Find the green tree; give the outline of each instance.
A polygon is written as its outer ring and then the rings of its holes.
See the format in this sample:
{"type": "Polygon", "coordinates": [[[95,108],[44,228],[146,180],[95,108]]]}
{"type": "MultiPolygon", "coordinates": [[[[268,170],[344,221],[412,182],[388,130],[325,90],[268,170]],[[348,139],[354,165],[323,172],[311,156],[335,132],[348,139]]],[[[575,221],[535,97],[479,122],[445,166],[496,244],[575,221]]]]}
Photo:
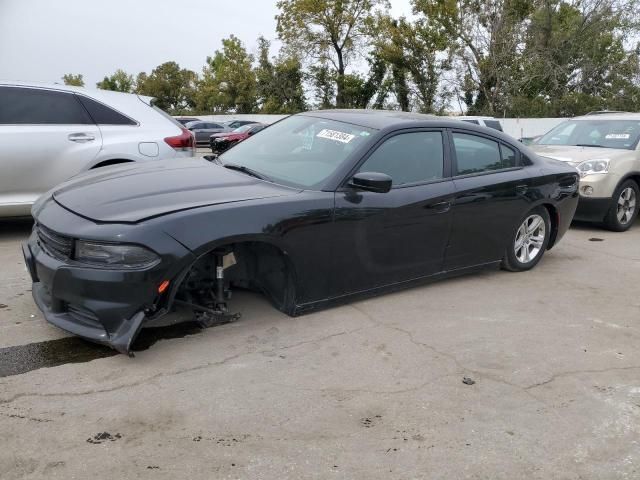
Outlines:
{"type": "Polygon", "coordinates": [[[369,71],[367,75],[357,74],[345,74],[343,82],[343,104],[344,108],[367,108],[371,106],[381,108],[381,104],[385,99],[379,95],[383,89],[383,85],[387,68],[386,63],[378,56],[374,54],[367,59],[369,66],[369,71]]]}
{"type": "Polygon", "coordinates": [[[133,76],[118,68],[115,73],[110,76],[105,76],[104,79],[96,84],[99,89],[115,91],[129,93],[134,91],[134,85],[135,87],[133,76]]]}
{"type": "Polygon", "coordinates": [[[271,113],[288,114],[300,112],[306,109],[306,103],[303,85],[303,75],[301,63],[298,58],[281,53],[279,57],[270,60],[270,42],[261,36],[258,40],[259,47],[258,63],[255,70],[257,82],[256,88],[258,105],[262,113],[271,113]]]}
{"type": "Polygon", "coordinates": [[[216,51],[213,56],[207,58],[203,73],[202,80],[198,83],[197,104],[198,110],[203,112],[222,113],[228,112],[241,113],[253,113],[256,109],[256,77],[253,68],[254,57],[248,53],[240,40],[232,34],[228,39],[222,39],[223,46],[222,51],[216,51]]]}
{"type": "Polygon", "coordinates": [[[591,110],[606,109],[634,110],[640,107],[640,92],[637,48],[629,51],[625,47],[625,42],[635,26],[630,16],[632,3],[609,0],[590,2],[544,0],[538,4],[531,17],[519,70],[515,79],[511,105],[509,109],[511,115],[569,116],[582,114],[591,110]]]}
{"type": "Polygon", "coordinates": [[[62,79],[65,85],[74,86],[84,87],[84,83],[83,76],[82,74],[74,74],[71,73],[63,75],[62,79]]]}
{"type": "Polygon", "coordinates": [[[316,101],[315,108],[322,109],[329,109],[335,107],[335,74],[325,62],[318,65],[312,65],[309,69],[308,75],[314,94],[316,101]]]}
{"type": "MultiPolygon", "coordinates": [[[[279,37],[287,47],[295,51],[302,57],[306,57],[322,65],[330,64],[333,68],[336,86],[336,106],[341,107],[346,105],[345,90],[345,78],[347,67],[350,61],[359,58],[366,43],[375,33],[372,29],[375,24],[374,20],[376,11],[380,9],[386,9],[390,6],[387,0],[280,0],[276,3],[280,11],[276,18],[279,37]]],[[[324,75],[323,71],[315,69],[316,73],[320,72],[324,75]]]]}
{"type": "Polygon", "coordinates": [[[179,65],[175,62],[167,62],[158,66],[148,75],[144,73],[140,73],[137,78],[136,85],[136,92],[143,95],[154,97],[158,107],[173,113],[178,114],[188,112],[194,105],[194,98],[197,76],[193,71],[186,69],[181,69],[179,65]]]}
{"type": "Polygon", "coordinates": [[[423,27],[429,32],[437,32],[449,39],[451,52],[459,60],[458,87],[469,89],[464,91],[464,98],[470,102],[467,106],[470,113],[483,113],[492,115],[503,114],[519,57],[518,50],[523,41],[529,17],[536,0],[413,0],[414,10],[422,15],[420,19],[423,27]]]}

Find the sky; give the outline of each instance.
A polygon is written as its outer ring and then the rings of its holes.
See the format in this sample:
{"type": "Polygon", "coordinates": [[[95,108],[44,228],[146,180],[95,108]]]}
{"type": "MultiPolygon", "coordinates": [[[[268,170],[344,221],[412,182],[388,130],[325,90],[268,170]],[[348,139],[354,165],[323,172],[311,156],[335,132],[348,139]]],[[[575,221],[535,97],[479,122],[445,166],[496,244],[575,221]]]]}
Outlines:
{"type": "MultiPolygon", "coordinates": [[[[154,67],[167,61],[176,61],[183,67],[200,73],[207,57],[221,47],[221,39],[233,34],[242,40],[250,53],[257,53],[257,37],[262,35],[271,40],[276,40],[276,0],[69,0],[0,0],[0,79],[45,82],[59,82],[65,73],[83,74],[86,86],[93,86],[105,76],[120,68],[135,76],[142,71],[150,72],[154,67]]],[[[411,14],[410,0],[391,0],[392,12],[395,16],[411,14]]]]}

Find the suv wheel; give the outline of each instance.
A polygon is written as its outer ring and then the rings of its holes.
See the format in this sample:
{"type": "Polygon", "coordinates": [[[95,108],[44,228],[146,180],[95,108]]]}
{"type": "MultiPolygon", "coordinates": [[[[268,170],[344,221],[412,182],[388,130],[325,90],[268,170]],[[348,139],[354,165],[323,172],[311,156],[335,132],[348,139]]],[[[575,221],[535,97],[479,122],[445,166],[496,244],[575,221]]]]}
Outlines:
{"type": "Polygon", "coordinates": [[[509,245],[506,250],[501,266],[504,269],[510,271],[525,271],[531,269],[539,262],[548,246],[551,230],[551,226],[549,214],[545,207],[537,207],[526,214],[517,228],[513,237],[509,245]]]}
{"type": "Polygon", "coordinates": [[[640,193],[638,185],[634,180],[629,179],[619,185],[612,198],[612,204],[604,219],[604,226],[610,230],[620,232],[628,230],[631,226],[637,215],[640,207],[640,193]]]}

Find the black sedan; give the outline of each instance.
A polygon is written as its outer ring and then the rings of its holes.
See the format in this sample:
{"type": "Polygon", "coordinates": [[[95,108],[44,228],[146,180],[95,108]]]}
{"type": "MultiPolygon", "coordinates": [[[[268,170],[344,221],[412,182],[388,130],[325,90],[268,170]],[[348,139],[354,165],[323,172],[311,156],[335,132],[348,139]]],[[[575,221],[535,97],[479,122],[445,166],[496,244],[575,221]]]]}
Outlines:
{"type": "Polygon", "coordinates": [[[65,330],[127,353],[140,328],[196,319],[204,327],[237,319],[228,309],[230,290],[236,286],[260,291],[281,311],[293,316],[346,300],[480,268],[501,266],[510,271],[530,270],[566,233],[577,206],[578,173],[561,162],[543,159],[515,140],[497,131],[453,120],[408,113],[373,111],[322,111],[289,116],[210,162],[204,159],[125,165],[90,172],[64,183],[38,200],[33,209],[34,231],[22,250],[33,281],[33,297],[48,321],[65,330]]]}

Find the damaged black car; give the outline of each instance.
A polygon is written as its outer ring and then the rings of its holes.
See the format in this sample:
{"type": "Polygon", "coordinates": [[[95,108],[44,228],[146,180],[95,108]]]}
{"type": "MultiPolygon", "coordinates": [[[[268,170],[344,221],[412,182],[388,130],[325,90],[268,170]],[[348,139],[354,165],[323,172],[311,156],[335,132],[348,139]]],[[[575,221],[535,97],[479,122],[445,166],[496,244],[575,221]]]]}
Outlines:
{"type": "Polygon", "coordinates": [[[128,354],[140,328],[196,319],[203,327],[236,320],[230,293],[235,287],[261,291],[278,310],[292,316],[361,296],[401,288],[419,282],[489,267],[518,271],[530,270],[565,233],[576,210],[578,173],[566,164],[541,158],[514,139],[499,132],[454,120],[401,112],[335,110],[305,113],[288,117],[216,158],[128,164],[91,171],[66,182],[39,199],[32,209],[35,224],[30,239],[23,246],[25,261],[33,280],[33,297],[49,322],[69,332],[128,354]]]}

